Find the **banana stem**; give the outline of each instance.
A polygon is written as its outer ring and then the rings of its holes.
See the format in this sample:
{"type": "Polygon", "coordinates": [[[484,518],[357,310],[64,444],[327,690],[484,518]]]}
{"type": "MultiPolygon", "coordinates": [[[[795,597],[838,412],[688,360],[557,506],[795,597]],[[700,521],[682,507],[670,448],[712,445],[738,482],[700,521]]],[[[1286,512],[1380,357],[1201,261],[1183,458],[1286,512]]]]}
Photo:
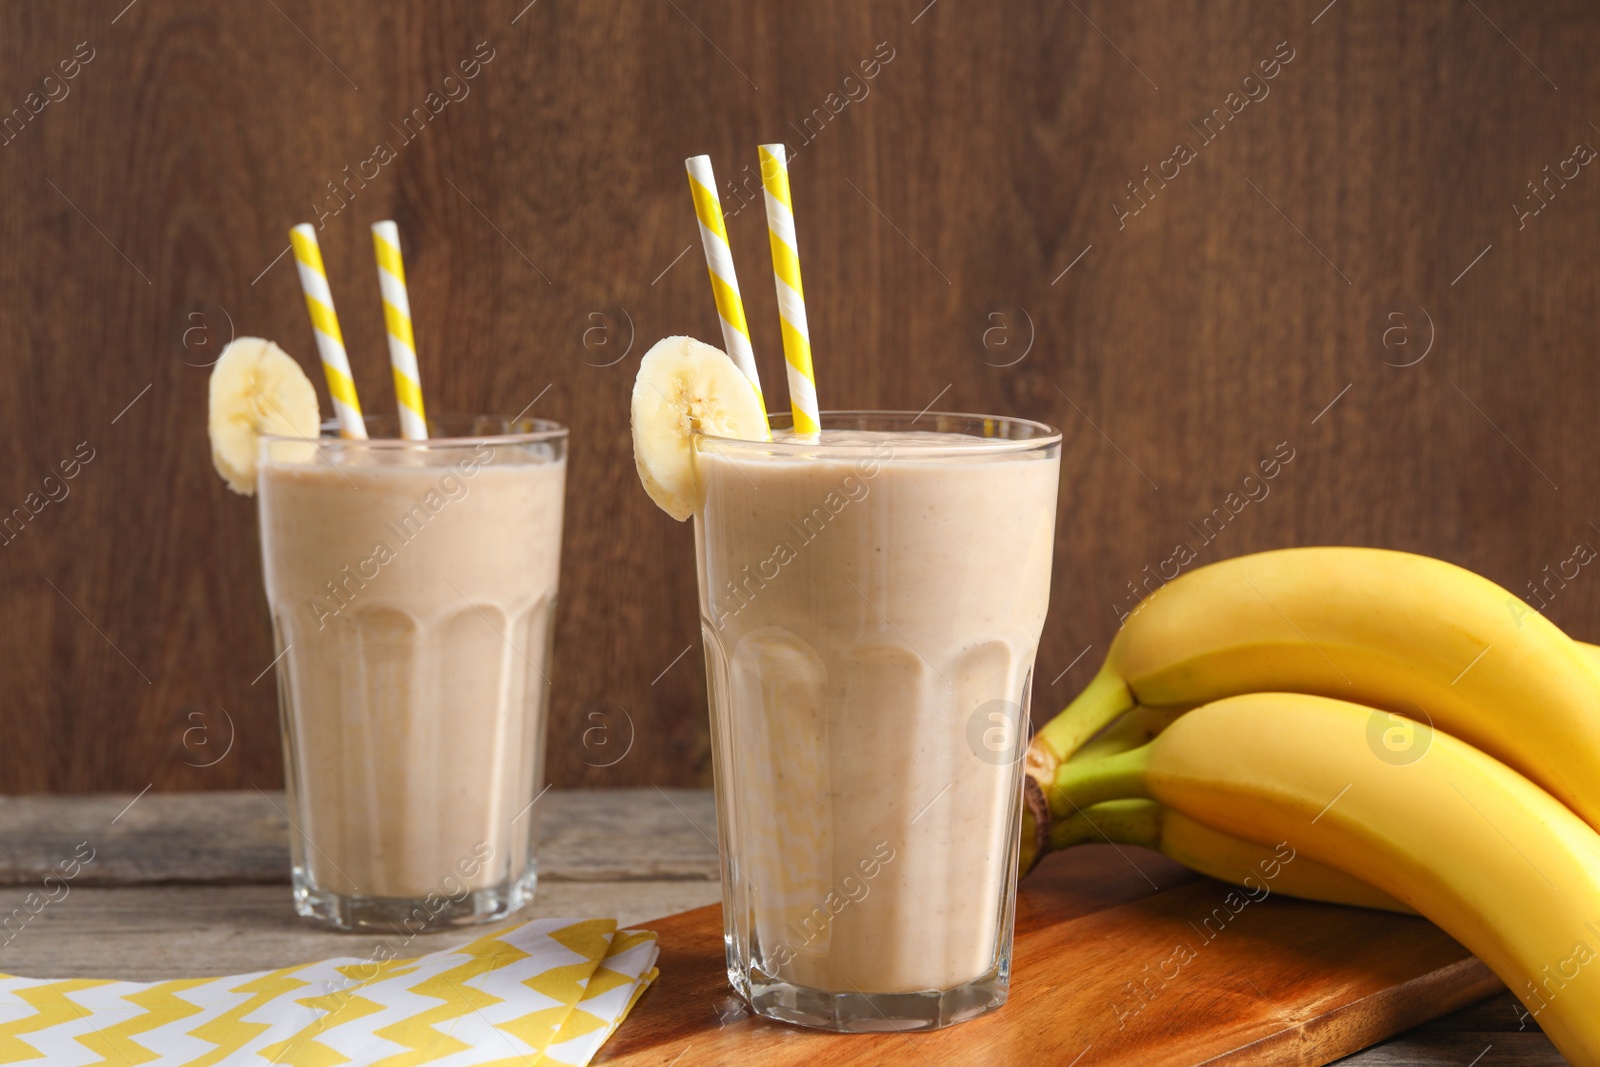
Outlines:
{"type": "Polygon", "coordinates": [[[1136,700],[1125,682],[1108,666],[1103,666],[1091,682],[1066,708],[1036,733],[1026,752],[1020,871],[1025,875],[1051,847],[1054,835],[1052,828],[1065,806],[1055,798],[1052,784],[1060,768],[1075,751],[1120,714],[1133,706],[1136,700]]]}
{"type": "Polygon", "coordinates": [[[1107,665],[1103,667],[1079,695],[1058,715],[1040,729],[1034,739],[1034,746],[1042,746],[1055,763],[1065,762],[1081,746],[1118,716],[1134,706],[1135,698],[1125,681],[1107,665]]]}
{"type": "Polygon", "coordinates": [[[1138,749],[1092,761],[1062,763],[1057,769],[1047,794],[1052,814],[1056,819],[1065,819],[1068,815],[1110,800],[1148,797],[1143,777],[1149,763],[1150,745],[1138,749]]]}
{"type": "Polygon", "coordinates": [[[1139,845],[1158,850],[1160,844],[1162,808],[1156,802],[1143,799],[1120,799],[1098,803],[1077,812],[1053,827],[1051,850],[1060,850],[1080,844],[1108,841],[1119,844],[1139,845]]]}

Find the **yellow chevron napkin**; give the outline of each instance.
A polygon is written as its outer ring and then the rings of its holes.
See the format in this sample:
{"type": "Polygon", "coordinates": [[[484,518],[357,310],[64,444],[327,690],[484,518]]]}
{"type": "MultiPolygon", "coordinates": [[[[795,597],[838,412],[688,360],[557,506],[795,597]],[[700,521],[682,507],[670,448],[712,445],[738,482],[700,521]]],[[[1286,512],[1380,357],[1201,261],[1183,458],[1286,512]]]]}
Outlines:
{"type": "Polygon", "coordinates": [[[341,1067],[400,1067],[404,1065],[586,1065],[655,977],[656,935],[646,931],[617,931],[614,920],[543,919],[529,922],[449,950],[405,960],[339,958],[266,972],[150,983],[86,979],[50,980],[0,975],[0,1063],[66,1067],[99,1065],[341,1067]]]}

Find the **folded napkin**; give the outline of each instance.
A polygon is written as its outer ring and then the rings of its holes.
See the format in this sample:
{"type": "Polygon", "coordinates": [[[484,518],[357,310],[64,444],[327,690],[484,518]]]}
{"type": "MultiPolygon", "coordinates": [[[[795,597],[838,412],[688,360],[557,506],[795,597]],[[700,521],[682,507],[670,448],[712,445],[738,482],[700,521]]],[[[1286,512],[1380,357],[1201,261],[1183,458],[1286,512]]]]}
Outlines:
{"type": "Polygon", "coordinates": [[[655,935],[647,931],[618,931],[614,920],[541,919],[526,923],[451,949],[411,959],[344,958],[236,976],[137,982],[84,979],[47,980],[0,975],[0,1063],[37,1063],[51,1067],[103,1064],[210,1065],[481,1065],[586,1065],[657,975],[655,935]]]}

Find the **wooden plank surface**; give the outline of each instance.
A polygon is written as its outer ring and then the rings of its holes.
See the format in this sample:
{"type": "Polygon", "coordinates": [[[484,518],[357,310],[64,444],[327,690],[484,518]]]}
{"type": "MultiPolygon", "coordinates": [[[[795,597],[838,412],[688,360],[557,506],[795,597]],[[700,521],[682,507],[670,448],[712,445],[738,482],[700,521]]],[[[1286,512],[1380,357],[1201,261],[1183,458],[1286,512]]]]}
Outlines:
{"type": "MultiPolygon", "coordinates": [[[[201,794],[174,794],[0,797],[0,885],[33,886],[86,843],[94,855],[73,881],[75,885],[134,885],[148,883],[268,883],[289,881],[287,808],[282,792],[242,791],[201,794]]],[[[685,789],[550,791],[538,800],[540,878],[547,881],[718,880],[714,805],[709,791],[685,789]]]]}
{"type": "Polygon", "coordinates": [[[1509,990],[1421,1026],[1412,1031],[1339,1061],[1343,1067],[1461,1067],[1476,1061],[1479,1067],[1559,1067],[1567,1063],[1535,1023],[1524,1021],[1524,1010],[1509,990]]]}
{"type": "MultiPolygon", "coordinates": [[[[1516,206],[1586,140],[1600,91],[1600,9],[1581,0],[1191,2],[840,0],[785,5],[417,0],[219,4],[205,0],[89,1],[0,7],[0,114],[9,114],[84,42],[95,57],[0,150],[0,516],[59,487],[42,481],[83,442],[95,458],[0,551],[0,674],[8,683],[0,731],[0,782],[8,792],[277,787],[281,777],[270,629],[261,592],[254,508],[214,477],[203,428],[208,363],[232,331],[277,337],[320,378],[285,238],[289,225],[335,209],[321,236],[357,383],[370,410],[393,404],[367,223],[399,220],[429,409],[531,411],[570,423],[573,442],[547,768],[557,786],[710,785],[691,534],[653,507],[633,477],[626,409],[638,356],[664,334],[718,336],[681,160],[708,150],[725,181],[749,180],[760,141],[789,141],[812,336],[824,404],[991,411],[1040,418],[1066,430],[1053,605],[1040,650],[1035,712],[1047,715],[1089,678],[1135,585],[1188,541],[1202,561],[1290,543],[1362,543],[1431,552],[1482,571],[1520,595],[1551,572],[1548,615],[1577,633],[1600,634],[1600,580],[1571,561],[1600,496],[1591,438],[1600,293],[1600,180],[1588,166],[1520,224],[1516,206]],[[1212,538],[1195,530],[1281,442],[1297,457],[1212,538]],[[496,56],[412,139],[397,130],[485,42],[496,56]],[[1241,111],[1209,142],[1189,127],[1229,101],[1241,111]],[[1176,179],[1150,180],[1180,140],[1200,145],[1176,179]],[[1245,80],[1282,45],[1294,56],[1269,82],[1245,80]],[[357,176],[382,141],[396,153],[369,181],[357,176]]],[[[762,211],[724,193],[762,378],[781,383],[782,362],[762,211]]]]}
{"type": "Polygon", "coordinates": [[[1541,1031],[1507,1033],[1429,1033],[1397,1038],[1339,1061],[1343,1067],[1474,1067],[1564,1067],[1567,1063],[1541,1031]]]}

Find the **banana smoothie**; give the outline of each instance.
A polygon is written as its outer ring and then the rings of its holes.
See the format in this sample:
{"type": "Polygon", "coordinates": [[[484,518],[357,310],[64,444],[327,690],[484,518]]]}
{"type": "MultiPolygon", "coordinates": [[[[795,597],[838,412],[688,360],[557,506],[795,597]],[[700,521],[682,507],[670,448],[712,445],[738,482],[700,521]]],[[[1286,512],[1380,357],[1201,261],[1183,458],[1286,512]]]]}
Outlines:
{"type": "Polygon", "coordinates": [[[1060,432],[1027,420],[928,412],[820,412],[820,434],[795,434],[795,417],[768,415],[752,379],[727,353],[682,335],[659,340],[641,359],[630,404],[634,457],[643,488],[675,520],[693,518],[722,865],[724,934],[729,981],[757,1015],[838,1032],[932,1030],[999,1008],[1008,995],[1016,881],[1022,763],[1033,662],[1048,605],[1061,444],[1060,432]]]}
{"type": "Polygon", "coordinates": [[[917,994],[991,983],[1003,988],[1009,961],[1020,772],[1032,667],[1049,597],[1060,439],[1038,424],[957,416],[842,413],[810,444],[775,426],[771,443],[698,437],[696,531],[722,839],[733,868],[723,884],[730,934],[748,960],[748,997],[784,985],[830,994],[917,994]]]}
{"type": "Polygon", "coordinates": [[[482,437],[485,427],[463,425],[460,437],[426,442],[264,439],[256,473],[266,593],[275,629],[296,882],[302,914],[347,926],[469,921],[515,909],[533,892],[533,801],[540,787],[549,651],[556,598],[565,473],[564,430],[482,437]]]}

